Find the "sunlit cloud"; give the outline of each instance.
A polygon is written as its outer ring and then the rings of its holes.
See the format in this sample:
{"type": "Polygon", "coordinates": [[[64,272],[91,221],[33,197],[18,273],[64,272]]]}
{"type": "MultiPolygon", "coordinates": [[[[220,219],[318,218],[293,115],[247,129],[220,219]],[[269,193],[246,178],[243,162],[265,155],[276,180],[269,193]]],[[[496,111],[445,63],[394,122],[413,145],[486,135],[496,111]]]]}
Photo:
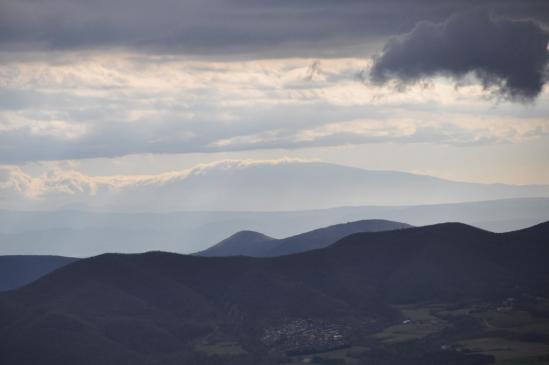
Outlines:
{"type": "Polygon", "coordinates": [[[365,58],[313,59],[288,58],[227,62],[156,56],[119,52],[115,53],[96,53],[84,58],[68,53],[48,62],[46,56],[30,61],[5,62],[0,67],[3,97],[0,103],[0,136],[2,161],[10,163],[41,160],[58,160],[120,156],[139,153],[175,153],[231,151],[241,149],[294,148],[298,147],[378,142],[413,141],[440,143],[517,143],[546,133],[543,115],[547,110],[547,93],[541,94],[538,104],[528,107],[500,104],[488,98],[482,86],[473,80],[457,87],[443,78],[436,78],[425,84],[415,84],[399,90],[394,84],[373,85],[361,78],[361,72],[369,72],[373,60],[365,58]],[[506,126],[485,128],[483,120],[499,119],[508,122],[506,126]],[[27,141],[27,148],[21,149],[22,141],[27,141]],[[470,125],[463,125],[469,117],[470,125]]]}
{"type": "Polygon", "coordinates": [[[101,193],[111,193],[147,185],[161,185],[183,180],[191,176],[207,174],[216,171],[231,170],[236,171],[253,166],[270,166],[275,165],[313,162],[309,160],[293,158],[281,158],[269,160],[255,160],[245,159],[221,160],[209,163],[198,164],[190,168],[147,175],[119,175],[91,176],[70,168],[55,167],[36,176],[24,172],[20,167],[12,165],[0,165],[0,196],[7,196],[11,194],[11,198],[37,200],[46,199],[59,194],[69,196],[81,195],[91,197],[101,193]]]}

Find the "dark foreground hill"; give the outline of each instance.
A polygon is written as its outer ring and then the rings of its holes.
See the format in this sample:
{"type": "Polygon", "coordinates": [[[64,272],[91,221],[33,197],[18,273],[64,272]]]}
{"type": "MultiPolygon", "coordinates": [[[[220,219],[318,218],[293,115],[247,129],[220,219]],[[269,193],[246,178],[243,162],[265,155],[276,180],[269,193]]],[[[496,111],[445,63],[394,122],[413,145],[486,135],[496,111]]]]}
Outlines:
{"type": "Polygon", "coordinates": [[[77,260],[77,259],[69,257],[55,256],[23,255],[15,255],[11,256],[0,256],[0,291],[4,291],[14,289],[23,286],[56,269],[77,260]]]}
{"type": "MultiPolygon", "coordinates": [[[[70,264],[21,289],[0,295],[0,363],[5,364],[267,364],[280,362],[282,356],[325,351],[371,340],[370,336],[388,326],[402,321],[404,315],[392,305],[407,303],[461,303],[469,301],[492,303],[510,297],[540,297],[549,295],[549,222],[525,230],[502,234],[495,234],[461,224],[445,224],[383,232],[354,234],[325,249],[274,258],[227,257],[209,258],[157,252],[135,255],[106,254],[70,264]]],[[[423,343],[421,352],[394,346],[376,351],[377,341],[363,349],[371,364],[478,364],[491,362],[493,358],[467,356],[463,353],[438,353],[440,344],[432,351],[423,343]],[[407,354],[409,361],[394,360],[402,353],[407,354]]],[[[449,332],[466,325],[468,337],[475,328],[463,321],[447,328],[449,332]]],[[[453,333],[437,336],[457,341],[453,333]]]]}
{"type": "Polygon", "coordinates": [[[235,234],[202,252],[197,253],[197,255],[210,257],[215,256],[237,256],[239,255],[257,257],[266,257],[279,256],[308,251],[315,249],[324,248],[349,235],[362,232],[374,232],[408,228],[412,226],[403,223],[384,220],[362,220],[360,221],[339,224],[314,230],[282,239],[275,239],[257,232],[249,231],[242,231],[235,234]]]}
{"type": "MultiPolygon", "coordinates": [[[[410,226],[402,223],[379,220],[367,220],[337,225],[315,230],[280,240],[252,231],[240,231],[207,250],[197,254],[203,256],[236,256],[240,255],[256,257],[275,256],[321,248],[325,247],[346,236],[353,233],[369,231],[376,231],[405,228],[410,226]]],[[[79,259],[70,257],[43,255],[8,255],[0,257],[0,291],[10,290],[21,287],[58,268],[79,259]]]]}

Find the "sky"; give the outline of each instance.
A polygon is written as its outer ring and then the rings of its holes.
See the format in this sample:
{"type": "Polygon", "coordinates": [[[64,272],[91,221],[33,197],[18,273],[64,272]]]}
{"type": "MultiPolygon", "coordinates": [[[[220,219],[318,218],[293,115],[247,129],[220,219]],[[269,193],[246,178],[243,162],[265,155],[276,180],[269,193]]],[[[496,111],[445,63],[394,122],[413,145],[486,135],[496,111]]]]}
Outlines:
{"type": "Polygon", "coordinates": [[[222,160],[272,160],[299,159],[321,161],[367,169],[406,171],[462,181],[517,184],[549,184],[549,95],[548,80],[549,3],[545,1],[465,1],[391,0],[387,1],[323,0],[161,0],[157,1],[0,0],[0,190],[18,191],[23,181],[57,181],[46,176],[125,176],[136,181],[143,175],[160,175],[222,160]]]}

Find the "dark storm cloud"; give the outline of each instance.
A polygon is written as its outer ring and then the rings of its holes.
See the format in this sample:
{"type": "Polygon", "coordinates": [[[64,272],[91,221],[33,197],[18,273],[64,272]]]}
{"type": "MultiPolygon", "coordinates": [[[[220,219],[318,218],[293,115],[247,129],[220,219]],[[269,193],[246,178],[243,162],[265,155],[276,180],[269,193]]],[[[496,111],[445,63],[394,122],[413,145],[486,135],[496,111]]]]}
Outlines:
{"type": "MultiPolygon", "coordinates": [[[[1,0],[0,5],[0,47],[18,49],[76,49],[106,47],[125,47],[153,52],[220,55],[235,54],[256,56],[261,53],[270,56],[355,54],[361,50],[367,54],[364,44],[372,40],[383,39],[390,35],[406,33],[420,20],[439,22],[454,13],[469,8],[471,2],[464,0],[391,0],[381,1],[349,0],[282,0],[278,1],[258,0],[159,0],[155,1],[137,0],[1,0]]],[[[482,5],[512,16],[532,17],[545,22],[549,16],[547,2],[528,0],[511,1],[479,1],[482,5]]]]}
{"type": "Polygon", "coordinates": [[[471,72],[477,76],[486,88],[494,88],[505,97],[516,100],[531,100],[541,92],[546,77],[545,73],[549,55],[548,49],[549,33],[533,20],[515,20],[493,16],[484,11],[470,11],[453,16],[441,23],[421,22],[409,33],[389,41],[375,63],[371,71],[373,81],[383,83],[390,79],[396,79],[405,83],[414,82],[436,75],[444,75],[459,79],[471,72]]]}

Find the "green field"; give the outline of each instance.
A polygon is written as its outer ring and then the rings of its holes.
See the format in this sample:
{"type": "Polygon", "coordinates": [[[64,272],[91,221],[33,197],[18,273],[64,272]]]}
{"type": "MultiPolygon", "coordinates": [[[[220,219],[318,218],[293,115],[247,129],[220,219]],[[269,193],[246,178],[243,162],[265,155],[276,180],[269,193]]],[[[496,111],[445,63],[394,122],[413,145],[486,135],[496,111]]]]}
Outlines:
{"type": "Polygon", "coordinates": [[[243,355],[247,353],[240,345],[237,341],[224,341],[210,344],[199,344],[195,346],[195,349],[200,352],[210,355],[223,356],[232,356],[243,355]]]}
{"type": "Polygon", "coordinates": [[[421,342],[413,342],[430,336],[435,342],[439,341],[442,346],[448,344],[450,351],[456,351],[463,354],[472,353],[495,356],[495,365],[549,365],[549,344],[545,336],[549,336],[549,318],[536,316],[523,309],[498,310],[497,304],[480,306],[476,305],[463,306],[436,304],[396,305],[403,319],[401,323],[391,325],[372,335],[369,340],[375,339],[375,342],[356,343],[354,347],[322,353],[291,357],[287,365],[294,365],[308,363],[314,363],[315,359],[334,359],[343,360],[345,364],[359,364],[358,355],[363,355],[372,349],[383,349],[401,351],[396,349],[417,349],[421,342]],[[465,318],[477,323],[477,327],[469,325],[458,327],[463,323],[470,323],[465,318]],[[537,342],[524,339],[529,335],[537,336],[537,342]],[[440,339],[448,335],[448,343],[440,339]],[[463,332],[451,332],[463,328],[463,332]],[[461,340],[456,339],[456,333],[461,340]]]}
{"type": "Polygon", "coordinates": [[[549,365],[549,360],[547,359],[527,358],[523,358],[525,359],[518,359],[499,361],[496,362],[495,365],[549,365]]]}
{"type": "Polygon", "coordinates": [[[540,343],[526,342],[494,337],[488,337],[462,341],[458,342],[473,352],[495,355],[497,363],[507,361],[506,364],[512,364],[514,360],[525,359],[545,355],[549,355],[549,345],[540,343]]]}
{"type": "Polygon", "coordinates": [[[386,328],[381,332],[376,334],[374,337],[387,343],[394,343],[408,341],[418,339],[440,331],[447,326],[446,322],[436,317],[432,313],[441,306],[399,306],[398,308],[405,319],[411,321],[408,323],[401,323],[386,328]]]}
{"type": "Polygon", "coordinates": [[[369,348],[361,346],[355,346],[351,347],[327,352],[311,354],[302,356],[298,356],[292,357],[291,362],[285,363],[287,365],[303,364],[309,362],[315,357],[326,359],[339,359],[344,360],[346,364],[359,364],[358,360],[352,357],[352,353],[357,354],[362,353],[369,350],[369,348]]]}

